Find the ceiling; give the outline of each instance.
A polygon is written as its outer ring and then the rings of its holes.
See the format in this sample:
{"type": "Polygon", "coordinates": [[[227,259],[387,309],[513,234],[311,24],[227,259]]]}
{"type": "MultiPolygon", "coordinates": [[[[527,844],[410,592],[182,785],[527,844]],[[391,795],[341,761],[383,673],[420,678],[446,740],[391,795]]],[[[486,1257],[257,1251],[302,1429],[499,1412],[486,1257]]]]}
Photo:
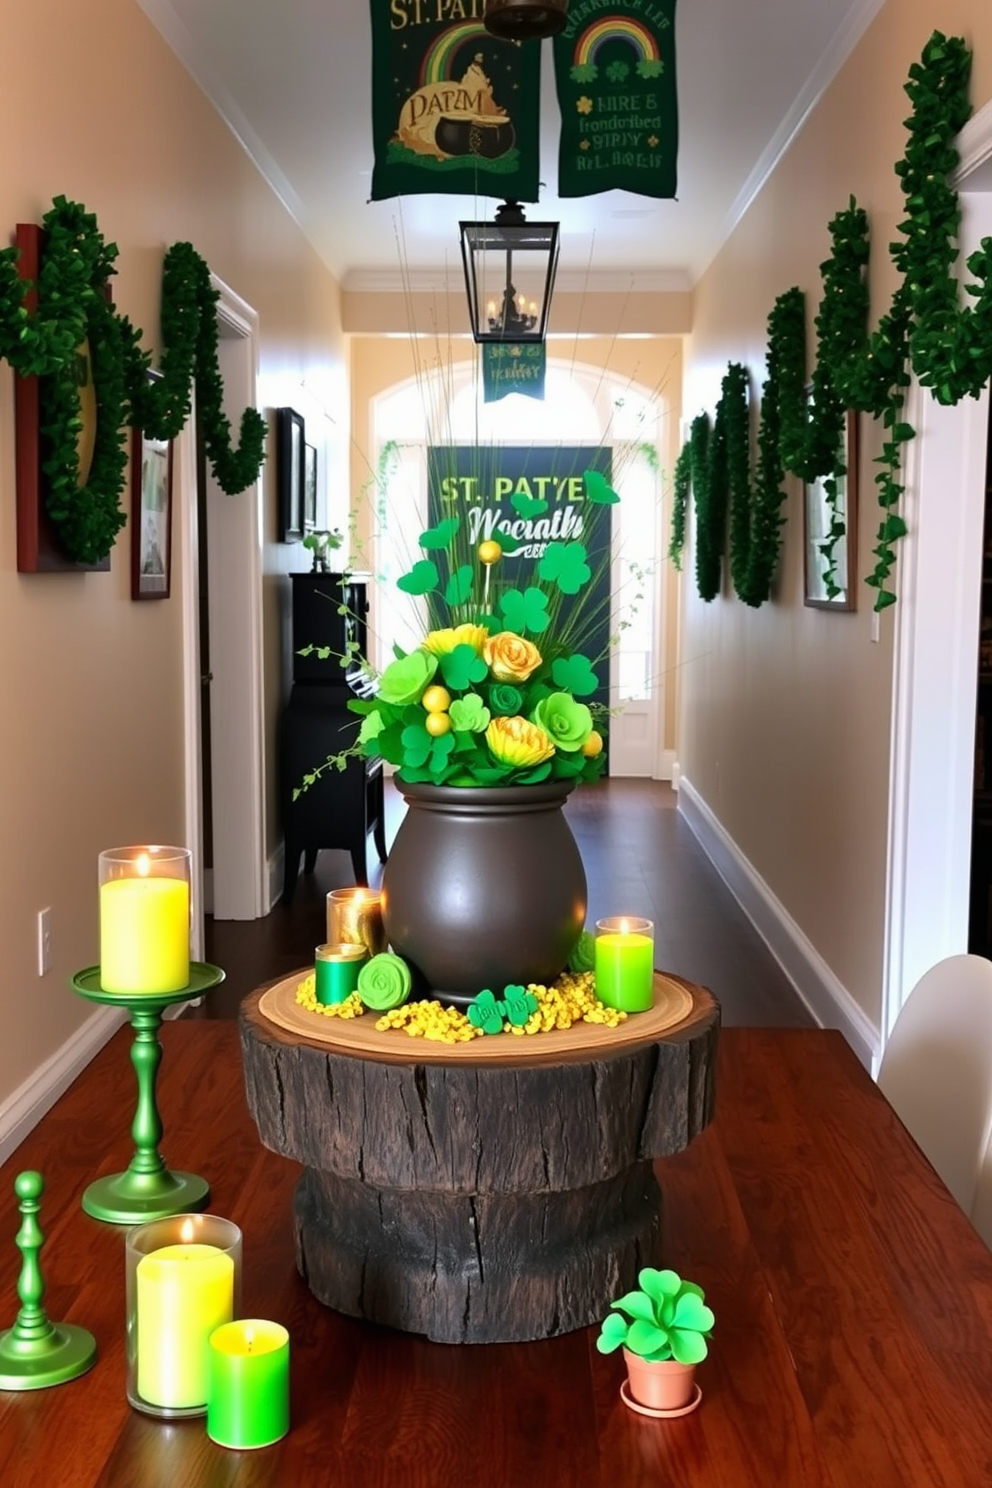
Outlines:
{"type": "MultiPolygon", "coordinates": [[[[427,194],[371,203],[371,51],[368,0],[137,0],[227,122],[344,287],[385,284],[384,275],[428,280],[461,271],[457,227],[460,217],[491,217],[497,202],[427,194]]],[[[870,0],[677,0],[676,33],[680,134],[678,199],[659,201],[616,190],[561,202],[556,196],[558,123],[550,42],[542,43],[541,209],[528,214],[562,222],[560,279],[581,275],[587,285],[655,289],[690,287],[706,268],[812,107],[884,1],[870,0]]]]}

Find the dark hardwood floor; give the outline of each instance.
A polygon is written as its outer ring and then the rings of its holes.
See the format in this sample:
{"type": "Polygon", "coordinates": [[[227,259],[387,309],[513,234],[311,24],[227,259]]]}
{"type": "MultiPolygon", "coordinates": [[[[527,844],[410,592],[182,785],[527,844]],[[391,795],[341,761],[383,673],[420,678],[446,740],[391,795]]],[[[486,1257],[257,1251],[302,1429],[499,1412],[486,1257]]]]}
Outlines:
{"type": "MultiPolygon", "coordinates": [[[[811,1026],[813,1021],[759,935],[755,932],[677,810],[677,795],[667,783],[615,778],[575,791],[565,810],[585,863],[589,894],[587,923],[617,912],[645,916],[655,922],[656,966],[707,986],[720,1001],[726,1026],[811,1026]]],[[[314,947],[325,938],[325,902],[327,890],[354,883],[349,855],[343,851],[321,851],[313,875],[301,874],[292,903],[278,904],[266,918],[253,922],[206,920],[206,958],[225,969],[227,981],[188,1016],[223,1018],[236,1016],[241,999],[252,989],[312,962],[314,947]]],[[[405,809],[400,795],[386,784],[387,841],[391,842],[405,809]]],[[[373,884],[381,874],[370,838],[368,852],[373,884]]]]}

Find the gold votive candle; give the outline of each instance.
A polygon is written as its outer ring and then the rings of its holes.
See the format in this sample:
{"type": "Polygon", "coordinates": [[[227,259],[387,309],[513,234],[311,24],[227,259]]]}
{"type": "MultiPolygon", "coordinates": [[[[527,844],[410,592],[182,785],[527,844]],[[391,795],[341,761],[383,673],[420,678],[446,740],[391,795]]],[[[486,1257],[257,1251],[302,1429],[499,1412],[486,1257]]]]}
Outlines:
{"type": "Polygon", "coordinates": [[[326,908],[327,943],[331,945],[363,945],[371,957],[387,949],[382,914],[381,896],[379,892],[361,886],[331,890],[327,895],[326,908]]]}
{"type": "Polygon", "coordinates": [[[368,953],[364,945],[338,944],[324,944],[315,949],[315,994],[318,1004],[339,1004],[357,989],[359,974],[368,959],[368,953]]]}

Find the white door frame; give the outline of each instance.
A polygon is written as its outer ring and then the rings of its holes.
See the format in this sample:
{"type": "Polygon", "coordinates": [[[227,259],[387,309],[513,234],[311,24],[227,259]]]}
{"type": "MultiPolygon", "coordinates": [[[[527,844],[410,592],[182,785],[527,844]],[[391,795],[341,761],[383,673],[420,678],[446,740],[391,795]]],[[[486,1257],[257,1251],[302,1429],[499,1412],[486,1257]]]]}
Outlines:
{"type": "MultiPolygon", "coordinates": [[[[212,758],[223,766],[213,770],[213,912],[218,919],[255,919],[268,912],[268,877],[264,853],[265,761],[263,726],[262,529],[260,484],[256,482],[234,498],[223,494],[208,471],[206,484],[212,681],[210,685],[212,758]]],[[[202,876],[202,775],[200,727],[201,688],[199,642],[197,502],[194,425],[192,418],[182,436],[179,461],[185,498],[182,505],[184,717],[186,833],[196,861],[194,947],[202,945],[204,902],[202,876]]],[[[236,428],[244,406],[255,406],[259,342],[257,312],[214,275],[210,280],[220,296],[217,308],[220,368],[224,383],[225,411],[236,428]]]]}
{"type": "MultiPolygon", "coordinates": [[[[944,408],[914,384],[906,416],[918,433],[909,446],[906,469],[906,513],[911,533],[900,543],[895,629],[887,891],[883,972],[882,1049],[899,1011],[919,977],[938,960],[967,950],[977,668],[989,393],[944,408]]],[[[962,162],[956,178],[962,204],[961,263],[992,228],[992,105],[988,105],[967,124],[958,141],[962,162]]]]}

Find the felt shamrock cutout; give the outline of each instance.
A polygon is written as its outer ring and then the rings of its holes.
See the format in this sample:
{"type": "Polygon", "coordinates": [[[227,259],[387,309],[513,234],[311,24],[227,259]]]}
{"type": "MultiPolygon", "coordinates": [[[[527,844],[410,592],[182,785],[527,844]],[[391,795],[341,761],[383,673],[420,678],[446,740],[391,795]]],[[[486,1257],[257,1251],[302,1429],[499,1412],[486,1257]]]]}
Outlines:
{"type": "Polygon", "coordinates": [[[591,577],[591,571],[587,563],[587,548],[578,541],[569,543],[549,542],[538,566],[539,577],[550,582],[556,582],[562,593],[576,594],[591,577]]]}
{"type": "Polygon", "coordinates": [[[580,653],[567,658],[557,658],[552,665],[552,677],[555,684],[559,689],[578,697],[590,695],[595,691],[598,685],[598,679],[588,658],[580,653]]]}
{"type": "Polygon", "coordinates": [[[449,757],[455,748],[455,740],[451,732],[447,734],[433,739],[429,758],[427,764],[432,775],[440,777],[447,769],[449,757]]]}
{"type": "Polygon", "coordinates": [[[490,711],[483,703],[478,694],[470,693],[464,697],[453,701],[450,706],[449,713],[454,731],[481,733],[487,728],[491,717],[490,711]]]}
{"type": "Polygon", "coordinates": [[[550,622],[550,618],[547,613],[548,597],[544,592],[536,588],[530,587],[522,593],[517,590],[509,590],[500,598],[500,607],[506,629],[520,635],[529,630],[532,634],[539,634],[546,630],[550,622]]]}
{"type": "Polygon", "coordinates": [[[466,603],[471,594],[473,579],[473,569],[471,565],[463,565],[451,574],[444,592],[445,602],[450,606],[456,606],[466,603]]]}
{"type": "Polygon", "coordinates": [[[505,1014],[512,1026],[521,1027],[525,1024],[532,1013],[538,1010],[538,999],[521,985],[507,985],[504,990],[504,999],[503,1003],[505,1014]]]}
{"type": "Polygon", "coordinates": [[[404,756],[404,762],[416,768],[423,766],[429,757],[434,740],[423,725],[418,723],[406,726],[402,732],[402,741],[404,756]]]}
{"type": "Polygon", "coordinates": [[[460,526],[460,518],[452,517],[443,520],[434,527],[428,529],[421,534],[419,541],[420,546],[426,550],[437,550],[446,548],[460,526]]]}
{"type": "Polygon", "coordinates": [[[472,646],[464,643],[456,646],[449,652],[440,657],[440,669],[446,685],[452,692],[463,692],[473,684],[484,680],[489,670],[484,659],[480,657],[472,646]]]}
{"type": "Polygon", "coordinates": [[[527,519],[539,516],[548,510],[548,501],[541,498],[533,498],[521,493],[514,493],[511,497],[511,505],[516,514],[522,518],[527,519]]]}
{"type": "Polygon", "coordinates": [[[616,504],[620,498],[603,476],[599,472],[592,470],[586,470],[583,475],[587,499],[594,504],[616,504]]]}
{"type": "Polygon", "coordinates": [[[485,988],[472,1000],[467,1009],[467,1017],[474,1027],[481,1028],[484,1034],[498,1034],[502,1032],[503,1022],[503,1005],[496,1000],[491,990],[485,988]]]}
{"type": "Polygon", "coordinates": [[[437,567],[431,560],[421,560],[414,564],[410,572],[400,577],[397,581],[397,587],[404,592],[418,596],[432,591],[437,587],[439,578],[437,567]]]}

